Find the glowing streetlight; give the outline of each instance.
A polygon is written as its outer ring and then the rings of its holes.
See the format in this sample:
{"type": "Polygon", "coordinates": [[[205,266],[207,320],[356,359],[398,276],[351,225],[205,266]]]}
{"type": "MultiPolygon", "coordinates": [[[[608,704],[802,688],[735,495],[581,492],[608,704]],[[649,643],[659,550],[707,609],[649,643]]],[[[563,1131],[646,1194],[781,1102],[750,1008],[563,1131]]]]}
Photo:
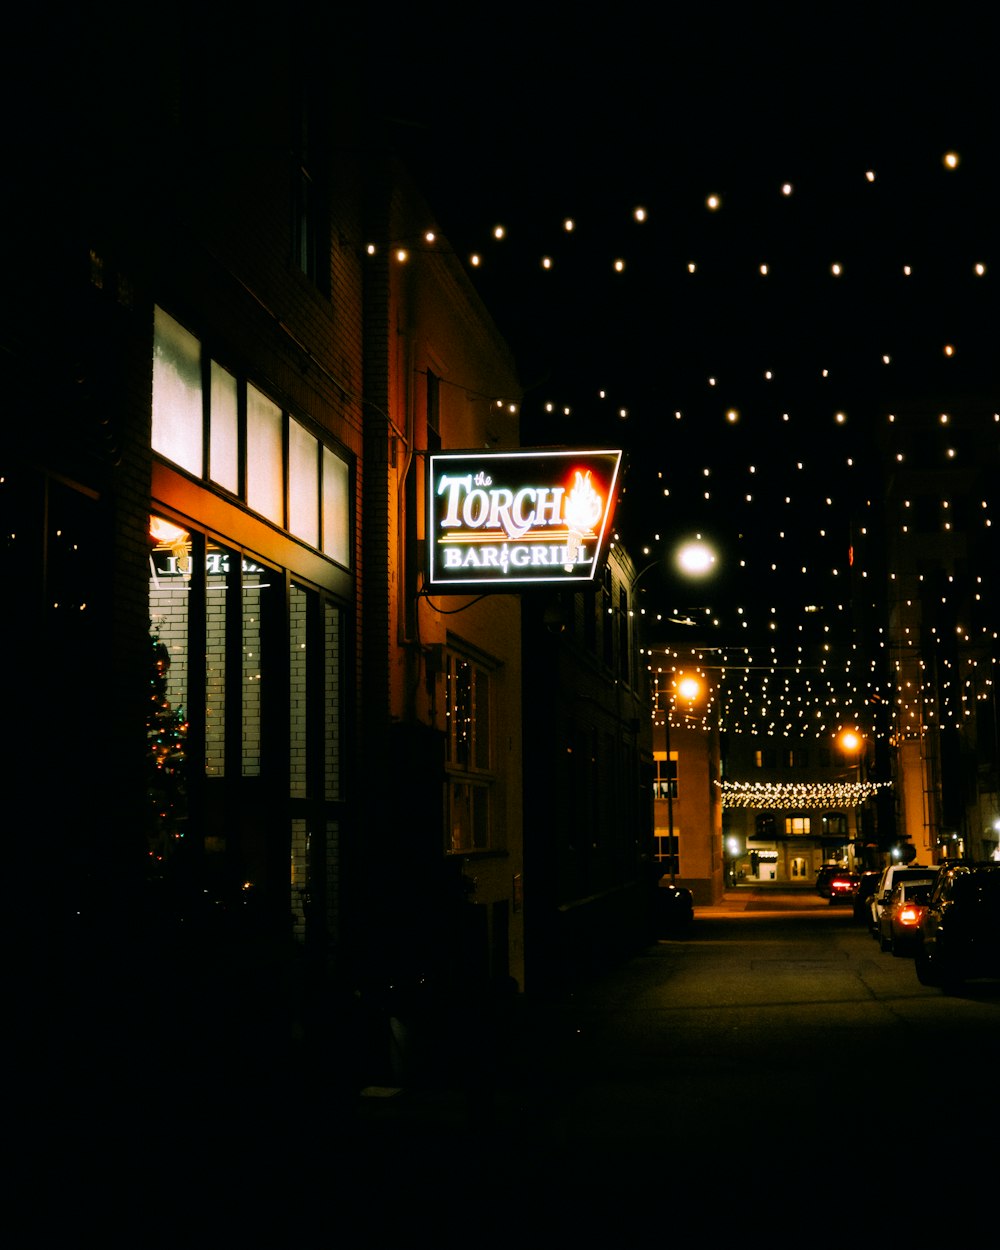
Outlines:
{"type": "Polygon", "coordinates": [[[859,840],[862,835],[862,823],[860,807],[860,787],[863,780],[862,771],[862,765],[865,745],[863,736],[854,729],[844,729],[837,736],[837,741],[842,751],[849,757],[853,756],[859,790],[859,798],[854,807],[855,819],[855,839],[859,840]]]}
{"type": "Polygon", "coordinates": [[[679,571],[687,577],[700,577],[711,573],[718,561],[715,552],[699,535],[696,539],[685,542],[676,551],[675,562],[679,571]]]}
{"type": "Polygon", "coordinates": [[[702,688],[701,683],[698,679],[692,676],[683,676],[676,686],[677,695],[686,700],[691,702],[698,698],[701,693],[702,688]]]}
{"type": "Polygon", "coordinates": [[[844,729],[837,738],[844,752],[852,755],[859,751],[863,742],[863,738],[856,731],[849,729],[844,729]]]}

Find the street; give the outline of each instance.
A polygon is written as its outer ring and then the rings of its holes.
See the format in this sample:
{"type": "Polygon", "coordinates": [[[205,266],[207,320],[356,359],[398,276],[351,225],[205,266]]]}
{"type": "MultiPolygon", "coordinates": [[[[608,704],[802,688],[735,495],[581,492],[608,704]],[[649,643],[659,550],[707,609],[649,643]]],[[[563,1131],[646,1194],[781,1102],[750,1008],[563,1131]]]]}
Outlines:
{"type": "Polygon", "coordinates": [[[810,892],[737,891],[716,908],[697,909],[690,935],[663,940],[548,1003],[524,997],[496,1014],[459,1012],[435,1035],[439,1075],[345,1099],[336,1078],[324,1086],[322,1056],[268,1054],[266,1039],[246,1034],[243,1072],[256,1063],[273,1072],[272,1097],[240,1099],[224,1055],[211,1056],[198,1101],[121,1097],[131,1086],[98,1069],[85,1107],[29,1115],[21,1140],[21,1167],[65,1201],[42,1206],[43,1222],[87,1218],[104,1227],[108,1202],[127,1192],[138,1237],[152,1225],[192,1246],[247,1234],[250,1244],[284,1245],[289,1217],[314,1230],[364,1226],[366,1246],[382,1247],[423,1232],[436,1245],[506,1245],[532,1233],[597,1238],[619,1250],[733,1220],[777,1220],[769,1240],[791,1244],[806,1226],[824,1245],[837,1220],[857,1223],[882,1194],[927,1188],[932,1223],[949,1184],[987,1180],[994,1165],[1000,984],[980,982],[953,996],[918,985],[911,960],[883,952],[847,908],[831,907],[810,892]]]}
{"type": "Polygon", "coordinates": [[[554,1003],[530,1010],[519,1044],[506,1058],[490,1100],[455,1093],[451,1101],[432,1091],[365,1100],[364,1127],[379,1141],[375,1153],[398,1176],[412,1168],[438,1170],[443,1158],[489,1158],[515,1185],[536,1187],[546,1200],[568,1185],[601,1196],[612,1177],[632,1189],[710,1203],[724,1191],[810,1211],[822,1192],[917,1184],[926,1169],[951,1175],[959,1158],[971,1168],[997,1107],[995,1072],[1000,1020],[1000,985],[981,982],[952,997],[918,985],[911,960],[884,953],[847,908],[832,907],[812,894],[757,893],[740,910],[702,909],[688,938],[665,940],[554,1003]],[[935,1106],[947,1120],[947,1138],[927,1123],[935,1106]],[[955,1085],[960,1097],[952,1103],[943,1093],[955,1085]]]}

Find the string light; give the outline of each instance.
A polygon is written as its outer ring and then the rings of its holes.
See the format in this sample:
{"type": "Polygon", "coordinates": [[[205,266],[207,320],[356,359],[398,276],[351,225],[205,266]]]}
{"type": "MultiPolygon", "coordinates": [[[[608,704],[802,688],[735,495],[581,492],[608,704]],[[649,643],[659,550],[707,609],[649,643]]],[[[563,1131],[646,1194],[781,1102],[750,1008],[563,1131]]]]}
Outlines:
{"type": "Polygon", "coordinates": [[[859,807],[877,795],[880,790],[891,788],[891,782],[774,783],[763,782],[753,783],[726,781],[714,783],[721,792],[722,807],[767,810],[843,809],[859,807]]]}
{"type": "MultiPolygon", "coordinates": [[[[854,564],[847,563],[847,519],[861,508],[847,475],[862,477],[875,452],[869,436],[877,415],[869,397],[855,409],[841,391],[853,365],[850,314],[843,314],[844,338],[833,343],[805,338],[799,356],[789,356],[790,367],[822,378],[838,440],[849,442],[835,461],[820,449],[806,461],[788,455],[797,433],[808,438],[815,429],[815,410],[805,392],[792,396],[782,344],[769,344],[767,360],[744,372],[769,384],[770,404],[734,380],[727,339],[707,323],[702,351],[691,360],[704,387],[725,389],[724,429],[709,449],[722,460],[732,459],[734,446],[753,446],[762,468],[742,469],[755,475],[754,491],[731,488],[740,462],[695,493],[691,464],[665,439],[663,463],[638,464],[627,487],[632,497],[641,494],[646,475],[656,483],[651,496],[668,501],[673,515],[698,517],[723,505],[733,516],[735,534],[728,564],[738,577],[731,591],[734,597],[718,628],[759,638],[770,635],[784,656],[795,638],[817,662],[765,684],[759,667],[732,650],[716,709],[726,728],[774,735],[829,732],[833,709],[854,715],[865,732],[890,732],[897,740],[926,733],[928,724],[958,726],[995,695],[998,631],[987,617],[996,589],[951,584],[938,605],[943,616],[960,618],[947,630],[929,630],[921,615],[927,590],[907,594],[915,579],[916,553],[935,499],[921,498],[919,512],[910,500],[889,496],[882,533],[886,536],[888,568],[876,576],[856,542],[854,564]],[[887,587],[895,622],[891,636],[878,640],[889,656],[884,671],[859,674],[857,656],[850,648],[851,606],[816,589],[819,585],[850,581],[855,598],[874,580],[887,587]],[[788,475],[818,472],[838,479],[817,503],[832,518],[817,525],[807,494],[788,492],[788,475]],[[809,536],[809,559],[778,558],[778,550],[790,541],[773,521],[778,504],[795,512],[793,543],[809,536]],[[765,605],[771,583],[780,591],[781,611],[765,605]],[[822,645],[814,622],[824,621],[826,634],[822,645]],[[821,370],[815,356],[826,353],[821,370]]],[[[917,300],[930,272],[939,285],[936,306],[949,310],[949,337],[893,341],[880,315],[880,342],[863,347],[868,359],[908,401],[905,409],[898,397],[882,418],[879,442],[884,465],[903,476],[911,464],[946,474],[979,467],[966,448],[995,447],[999,413],[965,397],[965,410],[919,415],[909,395],[936,393],[916,370],[984,365],[982,350],[951,325],[974,276],[977,300],[991,285],[984,239],[976,239],[970,223],[967,251],[959,257],[946,230],[928,234],[926,252],[917,256],[905,231],[876,248],[827,260],[829,275],[851,281],[822,284],[831,301],[861,289],[874,307],[905,290],[917,300]]],[[[714,228],[699,239],[670,238],[681,255],[654,271],[674,321],[684,323],[686,292],[700,300],[718,279],[720,310],[744,277],[768,277],[755,286],[761,300],[787,278],[806,272],[805,256],[754,258],[741,269],[723,259],[721,234],[714,228]],[[699,280],[681,284],[683,274],[699,280]]],[[[686,397],[676,381],[684,357],[673,358],[668,338],[664,358],[669,363],[657,412],[650,412],[650,398],[625,397],[604,386],[608,416],[628,425],[671,421],[671,435],[708,438],[694,385],[686,397]]],[[[595,283],[601,257],[573,251],[565,237],[576,233],[576,218],[555,216],[532,264],[547,274],[546,288],[554,287],[567,275],[582,280],[583,266],[592,266],[595,283]]],[[[985,493],[963,519],[965,534],[990,532],[996,499],[985,493]]],[[[642,240],[653,240],[662,223],[654,205],[622,204],[621,217],[643,224],[642,240]]],[[[944,477],[929,488],[938,492],[941,542],[960,541],[963,531],[945,503],[944,477]]],[[[897,185],[871,166],[861,170],[865,184],[879,189],[863,196],[865,204],[884,204],[897,185]]],[[[846,191],[830,182],[796,189],[795,215],[816,206],[828,192],[846,191]]],[[[407,241],[397,240],[387,252],[412,259],[420,240],[439,255],[445,250],[435,229],[407,241]]],[[[644,274],[656,252],[638,252],[628,261],[629,287],[644,274]]],[[[754,191],[747,185],[745,195],[728,197],[724,227],[728,230],[754,191]]],[[[567,418],[578,409],[555,394],[544,400],[544,411],[567,418]]],[[[605,264],[615,275],[626,272],[625,259],[611,248],[609,233],[605,264]]],[[[959,152],[931,153],[950,173],[960,168],[959,152]]],[[[949,194],[973,179],[971,159],[960,177],[946,180],[949,194]]],[[[972,319],[979,326],[996,319],[996,311],[979,303],[972,319]]],[[[700,201],[713,214],[722,207],[722,196],[715,192],[700,201]]],[[[504,226],[495,226],[491,237],[515,247],[504,226]]],[[[778,184],[782,201],[793,196],[792,182],[778,184]]],[[[850,236],[874,237],[858,220],[850,236]]],[[[467,262],[473,270],[482,266],[482,253],[473,252],[467,262]]],[[[997,574],[990,566],[982,571],[991,582],[997,574]]],[[[525,234],[517,231],[517,246],[525,246],[525,234]]],[[[749,229],[749,238],[772,237],[749,229]]],[[[800,224],[793,238],[808,237],[800,224]]],[[[952,559],[945,548],[942,567],[952,559]]]]}

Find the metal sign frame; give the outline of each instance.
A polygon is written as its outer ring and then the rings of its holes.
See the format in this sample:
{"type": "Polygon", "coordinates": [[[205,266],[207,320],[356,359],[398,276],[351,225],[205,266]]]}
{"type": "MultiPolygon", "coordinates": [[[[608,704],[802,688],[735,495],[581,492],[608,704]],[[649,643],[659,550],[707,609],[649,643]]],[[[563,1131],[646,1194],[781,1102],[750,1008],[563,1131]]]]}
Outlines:
{"type": "Polygon", "coordinates": [[[593,582],[599,568],[616,499],[622,450],[562,450],[533,449],[512,451],[483,450],[433,453],[427,459],[427,532],[426,589],[458,593],[519,590],[532,585],[547,586],[593,582]]]}

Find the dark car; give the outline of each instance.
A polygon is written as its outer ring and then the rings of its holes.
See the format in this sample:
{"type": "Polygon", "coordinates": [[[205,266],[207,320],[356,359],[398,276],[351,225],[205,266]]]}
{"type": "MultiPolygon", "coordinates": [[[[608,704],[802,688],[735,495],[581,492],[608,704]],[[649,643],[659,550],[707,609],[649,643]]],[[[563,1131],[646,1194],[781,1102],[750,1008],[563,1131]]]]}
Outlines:
{"type": "Polygon", "coordinates": [[[835,875],[849,871],[844,864],[829,864],[821,867],[817,875],[816,884],[816,890],[820,897],[830,899],[830,882],[835,875]]]}
{"type": "Polygon", "coordinates": [[[881,870],[871,870],[861,873],[859,884],[852,901],[854,919],[868,925],[871,921],[871,911],[870,902],[877,888],[881,875],[881,870]]]}
{"type": "Polygon", "coordinates": [[[879,940],[881,950],[888,951],[897,956],[912,955],[920,938],[922,921],[932,886],[928,883],[914,883],[903,880],[894,888],[888,904],[883,910],[880,920],[879,940]]]}
{"type": "Polygon", "coordinates": [[[921,984],[940,987],[947,992],[959,988],[966,980],[982,978],[1000,979],[1000,862],[957,863],[941,869],[928,900],[914,957],[917,976],[921,984]]]}
{"type": "Polygon", "coordinates": [[[664,877],[659,883],[656,892],[656,922],[659,935],[674,934],[686,931],[692,924],[694,916],[693,895],[689,889],[672,884],[664,877]]]}
{"type": "Polygon", "coordinates": [[[831,905],[851,905],[860,885],[860,876],[846,869],[833,874],[829,881],[829,893],[828,900],[831,905]]]}

